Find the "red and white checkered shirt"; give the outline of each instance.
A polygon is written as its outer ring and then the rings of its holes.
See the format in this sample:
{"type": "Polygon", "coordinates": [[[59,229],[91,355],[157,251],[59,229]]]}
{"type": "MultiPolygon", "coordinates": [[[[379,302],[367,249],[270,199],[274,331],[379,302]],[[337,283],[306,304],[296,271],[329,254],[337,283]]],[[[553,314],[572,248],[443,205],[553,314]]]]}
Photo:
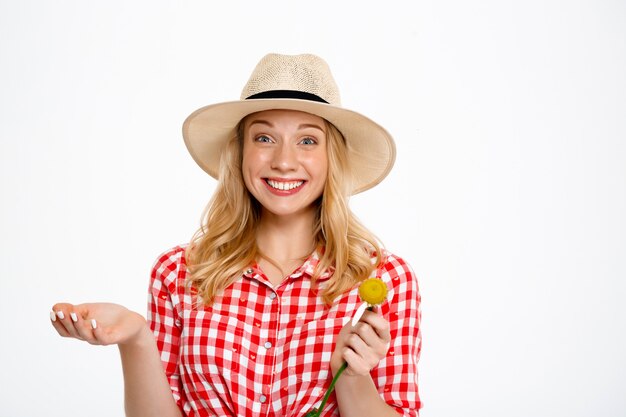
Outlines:
{"type": "MultiPolygon", "coordinates": [[[[281,284],[274,287],[256,265],[247,270],[208,307],[197,307],[194,289],[186,288],[187,271],[183,247],[176,247],[162,255],[156,262],[151,276],[148,317],[175,400],[185,416],[302,416],[319,405],[332,378],[329,366],[337,335],[361,303],[356,288],[340,297],[329,308],[311,287],[310,278],[319,259],[316,253],[311,256],[281,284]]],[[[420,326],[420,298],[417,281],[410,267],[400,258],[387,253],[386,262],[374,273],[388,285],[388,301],[381,306],[383,316],[390,322],[391,344],[386,357],[370,373],[382,398],[400,414],[416,417],[421,404],[418,392],[417,365],[421,347],[420,326]]],[[[339,415],[334,392],[324,410],[324,416],[339,415]]],[[[319,279],[320,286],[330,277],[327,273],[319,279]]]]}

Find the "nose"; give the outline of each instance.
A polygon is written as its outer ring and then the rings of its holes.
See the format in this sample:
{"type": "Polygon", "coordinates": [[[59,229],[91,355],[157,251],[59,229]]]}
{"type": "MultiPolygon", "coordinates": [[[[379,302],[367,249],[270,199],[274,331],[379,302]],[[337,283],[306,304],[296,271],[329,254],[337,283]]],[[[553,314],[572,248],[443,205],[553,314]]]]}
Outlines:
{"type": "Polygon", "coordinates": [[[297,157],[295,149],[292,149],[289,143],[284,142],[277,146],[272,158],[272,168],[282,171],[289,171],[297,169],[297,157]]]}

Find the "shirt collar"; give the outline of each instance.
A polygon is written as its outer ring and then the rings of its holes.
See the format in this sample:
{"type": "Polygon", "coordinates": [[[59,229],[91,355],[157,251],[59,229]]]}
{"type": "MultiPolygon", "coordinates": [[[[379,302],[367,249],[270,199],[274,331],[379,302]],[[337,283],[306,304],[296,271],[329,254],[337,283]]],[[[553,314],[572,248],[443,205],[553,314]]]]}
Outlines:
{"type": "MultiPolygon", "coordinates": [[[[304,275],[305,276],[312,277],[314,273],[316,268],[320,262],[320,249],[316,249],[294,273],[289,278],[297,278],[304,275]]],[[[331,267],[321,274],[317,281],[321,281],[329,279],[334,271],[334,268],[331,267]]]]}
{"type": "MultiPolygon", "coordinates": [[[[320,264],[320,252],[323,253],[323,249],[318,248],[305,260],[303,264],[292,273],[287,279],[296,279],[304,276],[310,278],[314,275],[315,269],[320,264]]],[[[244,270],[243,275],[248,278],[252,278],[259,273],[259,265],[255,262],[252,266],[244,270]]],[[[324,281],[329,279],[332,275],[334,271],[334,267],[330,267],[323,273],[319,276],[318,281],[324,281]]]]}

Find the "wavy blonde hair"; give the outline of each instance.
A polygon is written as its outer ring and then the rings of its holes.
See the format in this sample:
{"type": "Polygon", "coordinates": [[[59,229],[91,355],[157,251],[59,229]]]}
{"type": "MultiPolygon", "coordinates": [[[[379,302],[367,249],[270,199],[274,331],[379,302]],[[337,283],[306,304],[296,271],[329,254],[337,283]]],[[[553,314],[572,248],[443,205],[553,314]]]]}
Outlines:
{"type": "MultiPolygon", "coordinates": [[[[245,187],[241,168],[245,118],[237,125],[236,134],[226,145],[221,155],[218,186],[203,215],[203,220],[186,251],[190,275],[187,284],[195,287],[206,305],[211,305],[216,296],[230,285],[247,268],[262,255],[256,243],[256,228],[260,219],[261,206],[245,187]]],[[[368,277],[375,268],[382,263],[381,245],[376,237],[361,224],[349,208],[348,201],[351,185],[347,145],[343,136],[334,125],[324,120],[327,142],[328,174],[322,196],[316,201],[317,207],[314,232],[317,247],[321,247],[320,260],[312,278],[313,286],[322,274],[328,271],[333,272],[321,294],[325,303],[331,305],[334,299],[368,277]]]]}

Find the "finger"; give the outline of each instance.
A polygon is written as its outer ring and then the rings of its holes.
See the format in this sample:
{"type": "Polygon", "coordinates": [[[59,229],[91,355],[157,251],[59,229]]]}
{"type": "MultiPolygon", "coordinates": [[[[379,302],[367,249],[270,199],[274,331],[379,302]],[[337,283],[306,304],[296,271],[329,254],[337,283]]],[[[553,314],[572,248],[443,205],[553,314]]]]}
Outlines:
{"type": "Polygon", "coordinates": [[[366,350],[368,349],[368,345],[361,337],[357,332],[353,332],[348,337],[346,342],[346,346],[353,350],[356,353],[360,355],[366,350]]]}
{"type": "Polygon", "coordinates": [[[74,306],[74,311],[84,320],[89,320],[89,317],[94,315],[96,313],[91,309],[92,305],[93,304],[79,304],[74,306]]]}
{"type": "Polygon", "coordinates": [[[88,322],[92,330],[93,338],[93,344],[102,345],[106,346],[114,343],[114,340],[110,337],[110,332],[98,323],[96,319],[92,319],[88,322]]]}
{"type": "Polygon", "coordinates": [[[77,322],[75,323],[75,327],[77,332],[81,338],[91,344],[97,345],[101,344],[98,340],[94,333],[94,324],[97,327],[95,319],[86,318],[79,314],[77,317],[77,322]]]}
{"type": "Polygon", "coordinates": [[[355,331],[359,336],[369,348],[373,351],[376,356],[378,360],[382,359],[386,354],[389,348],[389,342],[381,338],[378,334],[369,324],[361,323],[362,325],[355,331]]]}
{"type": "Polygon", "coordinates": [[[79,321],[83,320],[82,332],[90,337],[88,342],[95,345],[108,345],[112,343],[109,330],[104,326],[101,325],[97,318],[97,314],[102,313],[101,309],[98,309],[96,305],[87,303],[89,304],[81,304],[76,306],[75,308],[79,309],[79,321]]]}
{"type": "Polygon", "coordinates": [[[380,315],[376,312],[366,311],[361,321],[363,323],[367,323],[385,343],[390,341],[390,328],[389,323],[384,317],[380,315]]]}
{"type": "MultiPolygon", "coordinates": [[[[360,356],[365,364],[371,369],[377,364],[380,359],[374,347],[369,345],[358,333],[353,333],[348,339],[347,346],[359,356],[360,356]]],[[[369,330],[373,333],[373,330],[369,330]]]]}
{"type": "Polygon", "coordinates": [[[350,348],[346,347],[343,352],[343,356],[344,360],[348,363],[348,368],[347,373],[354,375],[364,375],[368,373],[371,369],[365,362],[363,358],[350,348]]]}
{"type": "Polygon", "coordinates": [[[368,346],[374,346],[381,343],[384,343],[377,333],[372,327],[372,326],[367,323],[359,323],[359,325],[354,328],[353,333],[359,336],[359,338],[363,340],[368,346]]]}
{"type": "Polygon", "coordinates": [[[108,345],[113,344],[117,342],[113,334],[110,329],[105,328],[99,324],[97,320],[92,318],[89,322],[91,327],[94,338],[94,344],[101,345],[108,345]]]}
{"type": "Polygon", "coordinates": [[[56,331],[57,331],[57,333],[63,337],[70,337],[69,333],[67,331],[63,325],[59,320],[58,322],[57,313],[51,309],[50,313],[50,317],[51,323],[56,331]]]}
{"type": "Polygon", "coordinates": [[[61,325],[65,330],[68,336],[66,337],[71,337],[81,339],[75,327],[75,323],[77,319],[77,314],[73,310],[73,305],[65,303],[60,304],[56,304],[53,308],[57,318],[55,322],[61,325]]]}

